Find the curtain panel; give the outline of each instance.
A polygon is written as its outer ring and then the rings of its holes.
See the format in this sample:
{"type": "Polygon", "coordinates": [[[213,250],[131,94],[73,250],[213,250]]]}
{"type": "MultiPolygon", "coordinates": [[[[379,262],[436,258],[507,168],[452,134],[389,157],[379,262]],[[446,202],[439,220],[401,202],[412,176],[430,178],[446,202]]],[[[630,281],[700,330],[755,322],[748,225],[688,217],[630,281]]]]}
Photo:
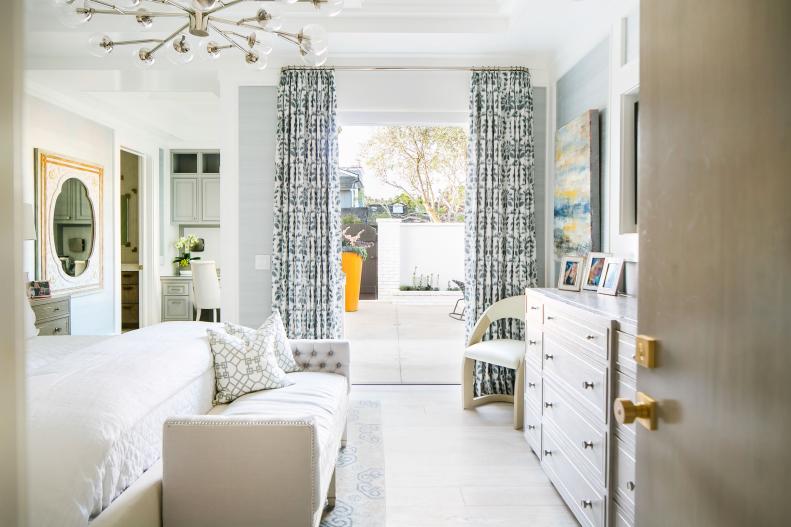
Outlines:
{"type": "MultiPolygon", "coordinates": [[[[512,70],[475,70],[472,75],[470,98],[470,127],[465,212],[465,289],[467,336],[486,308],[502,298],[524,294],[525,288],[536,286],[536,240],[534,214],[534,166],[533,99],[530,74],[526,69],[516,68],[512,70]]],[[[515,370],[478,362],[475,367],[474,395],[499,394],[514,394],[515,370]]],[[[524,321],[504,320],[491,325],[485,338],[504,338],[523,339],[524,321]]]]}
{"type": "Polygon", "coordinates": [[[339,179],[336,171],[337,161],[336,96],[335,75],[332,69],[284,68],[281,73],[278,91],[278,113],[274,202],[274,225],[272,266],[273,308],[279,311],[289,336],[293,338],[339,338],[341,334],[341,274],[340,261],[341,241],[339,179]]]}

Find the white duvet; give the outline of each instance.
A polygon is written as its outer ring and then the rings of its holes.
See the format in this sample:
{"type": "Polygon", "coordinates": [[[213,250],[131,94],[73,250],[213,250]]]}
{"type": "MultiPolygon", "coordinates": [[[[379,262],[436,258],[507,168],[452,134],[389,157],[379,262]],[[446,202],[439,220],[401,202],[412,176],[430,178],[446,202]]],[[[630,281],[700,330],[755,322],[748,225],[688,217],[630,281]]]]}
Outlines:
{"type": "Polygon", "coordinates": [[[169,415],[206,413],[211,407],[214,385],[213,367],[206,331],[210,324],[195,322],[172,322],[153,326],[112,338],[82,342],[85,346],[55,345],[34,339],[28,364],[29,467],[31,526],[85,526],[161,456],[162,424],[169,415]]]}

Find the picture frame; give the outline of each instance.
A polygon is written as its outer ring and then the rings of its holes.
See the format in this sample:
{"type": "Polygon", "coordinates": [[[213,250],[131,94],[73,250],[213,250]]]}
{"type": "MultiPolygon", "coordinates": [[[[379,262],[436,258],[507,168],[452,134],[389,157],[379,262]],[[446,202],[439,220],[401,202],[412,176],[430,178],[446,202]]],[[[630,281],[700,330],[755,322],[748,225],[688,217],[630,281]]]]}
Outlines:
{"type": "Polygon", "coordinates": [[[43,298],[47,298],[51,297],[51,292],[50,285],[48,281],[29,281],[28,284],[28,297],[34,299],[43,298]]]}
{"type": "Polygon", "coordinates": [[[583,279],[583,271],[585,260],[583,257],[573,256],[565,256],[561,259],[558,283],[558,289],[577,292],[580,291],[583,279]]]}
{"type": "Polygon", "coordinates": [[[617,296],[623,274],[624,262],[623,258],[617,257],[607,257],[604,263],[604,267],[600,284],[597,290],[598,294],[604,294],[613,296],[617,296]]]}
{"type": "Polygon", "coordinates": [[[584,277],[582,287],[585,290],[597,291],[603,275],[604,266],[606,259],[609,255],[605,253],[596,252],[592,252],[587,257],[585,269],[583,276],[584,277]]]}

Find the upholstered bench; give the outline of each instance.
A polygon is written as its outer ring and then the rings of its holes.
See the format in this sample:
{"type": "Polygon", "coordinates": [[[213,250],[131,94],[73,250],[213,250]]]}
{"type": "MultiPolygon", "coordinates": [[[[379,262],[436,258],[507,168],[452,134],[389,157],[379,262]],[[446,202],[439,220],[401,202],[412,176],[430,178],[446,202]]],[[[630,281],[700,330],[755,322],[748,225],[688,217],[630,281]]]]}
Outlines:
{"type": "Polygon", "coordinates": [[[165,527],[240,526],[315,527],[319,525],[326,503],[335,504],[335,465],[339,448],[344,443],[349,395],[349,345],[347,341],[316,340],[292,340],[291,345],[296,359],[304,371],[288,374],[294,385],[283,388],[246,394],[227,405],[216,406],[209,415],[174,417],[165,422],[163,449],[163,523],[165,527]]]}

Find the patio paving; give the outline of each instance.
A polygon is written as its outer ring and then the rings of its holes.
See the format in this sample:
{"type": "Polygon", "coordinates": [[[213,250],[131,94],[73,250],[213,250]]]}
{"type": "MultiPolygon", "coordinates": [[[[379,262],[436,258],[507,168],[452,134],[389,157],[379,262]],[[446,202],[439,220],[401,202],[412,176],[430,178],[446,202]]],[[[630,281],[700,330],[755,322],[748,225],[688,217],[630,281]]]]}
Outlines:
{"type": "Polygon", "coordinates": [[[356,384],[459,384],[464,346],[464,323],[450,318],[448,314],[456,300],[443,300],[437,305],[420,305],[367,300],[360,301],[359,311],[345,314],[345,338],[351,341],[352,349],[352,362],[351,381],[356,384]]]}

